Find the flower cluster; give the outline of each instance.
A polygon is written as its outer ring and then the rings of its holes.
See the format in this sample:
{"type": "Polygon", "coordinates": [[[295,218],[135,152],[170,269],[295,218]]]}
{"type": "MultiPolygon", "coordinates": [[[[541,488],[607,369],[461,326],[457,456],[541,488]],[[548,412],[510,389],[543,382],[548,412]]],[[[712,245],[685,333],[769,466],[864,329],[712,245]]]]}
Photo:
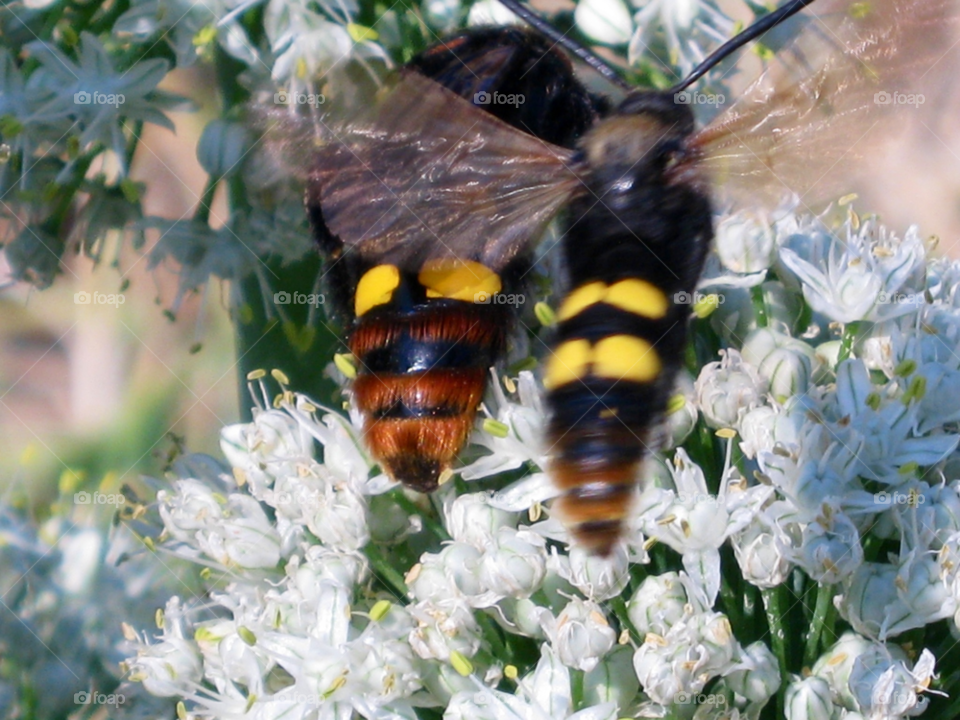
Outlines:
{"type": "Polygon", "coordinates": [[[464,466],[430,498],[410,493],[379,473],[360,443],[360,417],[331,412],[287,390],[270,403],[265,385],[252,423],[224,428],[221,445],[230,467],[204,458],[157,495],[164,530],[156,548],[204,565],[211,592],[204,602],[170,599],[160,637],[140,636],[128,669],[154,693],[183,699],[187,710],[203,717],[273,717],[277,714],[412,718],[432,707],[445,707],[444,718],[786,717],[790,719],[906,718],[924,712],[936,694],[957,689],[934,674],[936,661],[955,652],[948,628],[960,623],[959,399],[950,389],[960,378],[960,306],[955,297],[956,263],[928,259],[928,246],[913,227],[901,238],[849,211],[843,222],[788,213],[774,221],[735,215],[719,224],[717,252],[700,289],[726,298],[694,323],[694,333],[721,349],[715,359],[704,355],[696,379],[682,375],[662,428],[663,450],[650,459],[627,532],[608,558],[593,557],[575,546],[548,507],[556,492],[544,473],[543,414],[537,377],[529,371],[494,381],[464,466]]]}

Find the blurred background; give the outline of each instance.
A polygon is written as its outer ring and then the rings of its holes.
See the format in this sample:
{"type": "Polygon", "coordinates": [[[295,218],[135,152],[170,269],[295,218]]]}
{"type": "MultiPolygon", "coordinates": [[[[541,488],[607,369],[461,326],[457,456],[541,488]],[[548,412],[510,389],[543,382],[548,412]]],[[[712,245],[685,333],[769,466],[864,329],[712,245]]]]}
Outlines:
{"type": "MultiPolygon", "coordinates": [[[[162,266],[149,271],[146,255],[160,233],[151,229],[143,254],[115,237],[98,268],[87,258],[67,255],[62,274],[50,288],[40,291],[24,283],[9,284],[0,293],[0,491],[9,505],[41,507],[56,495],[58,479],[68,472],[110,493],[146,474],[160,474],[170,457],[189,447],[191,451],[218,454],[218,430],[238,419],[238,383],[233,337],[221,281],[212,280],[203,294],[188,294],[174,317],[169,311],[177,292],[176,266],[162,266]],[[78,304],[76,293],[123,294],[123,304],[78,304]]],[[[131,178],[145,184],[144,214],[176,219],[190,216],[198,204],[207,176],[196,160],[196,145],[203,127],[215,114],[212,74],[200,67],[171,72],[162,87],[194,99],[197,112],[170,112],[177,133],[147,124],[132,165],[131,178]]],[[[223,225],[227,205],[218,195],[211,210],[211,226],[223,225]]],[[[0,278],[10,274],[0,253],[0,278]]]]}

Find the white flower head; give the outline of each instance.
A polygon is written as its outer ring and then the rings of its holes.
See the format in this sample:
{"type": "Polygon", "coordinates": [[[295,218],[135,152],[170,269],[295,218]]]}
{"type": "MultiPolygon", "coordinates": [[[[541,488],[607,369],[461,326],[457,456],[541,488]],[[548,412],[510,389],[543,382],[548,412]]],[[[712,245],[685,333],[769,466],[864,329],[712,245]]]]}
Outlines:
{"type": "Polygon", "coordinates": [[[545,542],[541,536],[529,530],[518,530],[508,527],[503,527],[498,530],[492,542],[486,550],[480,563],[479,574],[482,584],[493,592],[501,596],[520,597],[528,597],[539,589],[546,576],[546,556],[545,542]]]}
{"type": "Polygon", "coordinates": [[[567,666],[586,671],[592,670],[603,656],[612,649],[616,640],[616,634],[606,618],[600,606],[593,602],[572,598],[556,618],[548,616],[544,621],[544,630],[560,661],[567,666]]]}
{"type": "Polygon", "coordinates": [[[662,705],[671,705],[686,693],[698,694],[712,678],[726,674],[733,670],[741,652],[727,617],[720,613],[697,613],[674,624],[664,637],[650,632],[634,656],[634,666],[642,687],[652,700],[662,705]]]}
{"type": "Polygon", "coordinates": [[[766,385],[753,367],[746,362],[736,349],[721,351],[722,360],[705,365],[695,383],[698,405],[708,425],[713,428],[727,428],[736,426],[742,414],[762,404],[766,385]]]}
{"type": "Polygon", "coordinates": [[[757,641],[744,648],[737,668],[725,675],[726,684],[736,693],[752,703],[763,704],[777,692],[781,684],[781,677],[778,662],[769,647],[763,641],[757,641]]]}
{"type": "Polygon", "coordinates": [[[798,678],[789,684],[786,690],[785,705],[785,715],[788,720],[831,720],[834,712],[834,705],[828,683],[815,675],[804,678],[798,678]]]}
{"type": "Polygon", "coordinates": [[[569,564],[564,565],[560,574],[589,599],[601,602],[619,596],[629,581],[629,565],[626,547],[622,543],[615,546],[609,557],[603,557],[592,554],[580,546],[571,547],[569,555],[569,564]]]}
{"type": "Polygon", "coordinates": [[[645,578],[627,605],[628,617],[641,636],[651,633],[664,637],[674,624],[685,617],[695,606],[690,604],[684,582],[684,577],[674,571],[645,578]]]}
{"type": "Polygon", "coordinates": [[[818,257],[803,256],[800,244],[792,236],[780,247],[780,260],[802,283],[804,297],[813,310],[842,323],[866,320],[878,321],[915,311],[923,302],[922,293],[907,293],[907,285],[925,260],[926,250],[915,227],[909,228],[903,239],[899,239],[872,221],[864,222],[857,231],[848,221],[845,242],[830,236],[818,257]]]}
{"type": "Polygon", "coordinates": [[[141,681],[151,694],[163,697],[187,696],[201,680],[202,666],[200,654],[195,644],[185,636],[183,612],[179,597],[175,596],[168,600],[165,608],[163,632],[159,643],[139,645],[137,657],[128,661],[131,679],[141,681]]]}
{"type": "Polygon", "coordinates": [[[775,243],[775,232],[766,218],[749,212],[740,212],[723,218],[717,225],[715,244],[717,254],[725,267],[736,273],[746,274],[759,272],[770,267],[774,259],[775,243]]]}
{"type": "Polygon", "coordinates": [[[493,542],[495,533],[502,527],[516,527],[518,515],[492,506],[490,502],[492,495],[491,491],[446,497],[444,504],[444,512],[447,529],[455,541],[467,543],[481,550],[493,542]]]}

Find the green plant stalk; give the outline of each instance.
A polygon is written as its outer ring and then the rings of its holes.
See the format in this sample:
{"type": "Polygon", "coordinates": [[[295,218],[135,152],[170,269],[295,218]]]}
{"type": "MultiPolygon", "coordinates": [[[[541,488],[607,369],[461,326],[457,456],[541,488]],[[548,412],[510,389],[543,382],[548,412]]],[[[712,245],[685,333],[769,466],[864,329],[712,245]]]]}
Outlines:
{"type": "Polygon", "coordinates": [[[848,323],[844,326],[838,358],[838,365],[851,357],[853,347],[862,322],[856,321],[848,323]]]}
{"type": "Polygon", "coordinates": [[[758,327],[763,328],[767,327],[769,322],[767,306],[764,297],[762,286],[758,285],[751,288],[751,299],[758,327]]]}
{"type": "Polygon", "coordinates": [[[781,676],[781,687],[777,694],[777,717],[783,717],[784,703],[788,672],[788,651],[786,643],[787,633],[784,624],[786,608],[784,606],[783,598],[784,586],[780,585],[774,588],[764,589],[762,593],[770,635],[770,643],[779,665],[781,676]]]}
{"type": "Polygon", "coordinates": [[[818,587],[815,607],[809,630],[807,634],[803,662],[804,667],[811,667],[819,656],[820,641],[824,636],[824,630],[828,629],[826,625],[833,605],[834,585],[820,583],[818,587]]]}

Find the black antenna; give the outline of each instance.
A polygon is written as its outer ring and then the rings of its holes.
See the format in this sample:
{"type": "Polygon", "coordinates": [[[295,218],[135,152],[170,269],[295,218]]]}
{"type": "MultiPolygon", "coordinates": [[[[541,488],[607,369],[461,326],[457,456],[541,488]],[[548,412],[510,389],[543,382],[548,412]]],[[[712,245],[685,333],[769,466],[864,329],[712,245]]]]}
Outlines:
{"type": "Polygon", "coordinates": [[[537,14],[523,5],[517,0],[498,0],[506,7],[532,27],[547,38],[564,47],[572,54],[584,62],[608,80],[626,90],[632,91],[637,89],[625,81],[616,69],[602,60],[597,55],[562,33],[537,14]]]}
{"type": "MultiPolygon", "coordinates": [[[[725,43],[707,57],[685,79],[666,92],[671,93],[681,92],[699,79],[721,61],[746,44],[759,37],[808,6],[816,0],[792,0],[765,16],[725,43]]],[[[595,54],[575,41],[561,33],[541,17],[521,4],[519,0],[498,0],[507,8],[544,36],[565,48],[610,81],[629,91],[636,91],[635,87],[626,82],[615,68],[602,60],[595,54]]]]}
{"type": "Polygon", "coordinates": [[[721,61],[744,45],[762,35],[809,5],[816,0],[792,0],[759,20],[725,43],[707,57],[683,80],[668,91],[668,93],[676,93],[684,90],[700,78],[721,61]]]}

